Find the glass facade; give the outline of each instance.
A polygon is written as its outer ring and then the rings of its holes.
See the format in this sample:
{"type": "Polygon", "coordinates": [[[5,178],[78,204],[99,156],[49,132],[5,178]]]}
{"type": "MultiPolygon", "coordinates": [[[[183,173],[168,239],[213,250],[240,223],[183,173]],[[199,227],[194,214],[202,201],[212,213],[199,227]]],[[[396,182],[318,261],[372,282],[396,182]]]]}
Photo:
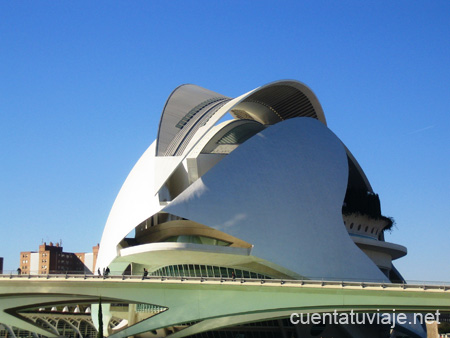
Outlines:
{"type": "Polygon", "coordinates": [[[151,276],[183,277],[192,277],[215,278],[230,278],[261,279],[271,279],[271,276],[264,275],[259,273],[235,268],[215,266],[206,265],[188,264],[184,264],[180,265],[172,265],[161,268],[150,273],[151,276]]]}
{"type": "Polygon", "coordinates": [[[231,243],[213,238],[201,236],[193,235],[181,235],[177,236],[172,236],[164,240],[163,242],[171,242],[184,243],[203,244],[207,245],[224,246],[229,246],[231,243]]]}

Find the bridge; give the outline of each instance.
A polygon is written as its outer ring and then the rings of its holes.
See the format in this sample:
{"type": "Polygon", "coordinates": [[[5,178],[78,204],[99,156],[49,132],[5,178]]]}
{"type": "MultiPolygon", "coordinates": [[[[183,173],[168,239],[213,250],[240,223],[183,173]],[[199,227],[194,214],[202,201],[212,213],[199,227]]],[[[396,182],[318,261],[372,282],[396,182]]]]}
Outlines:
{"type": "Polygon", "coordinates": [[[258,321],[288,317],[293,313],[327,313],[335,311],[340,312],[385,313],[400,312],[429,313],[437,311],[450,313],[450,285],[416,284],[398,284],[343,281],[215,278],[189,277],[160,277],[150,276],[145,279],[140,276],[127,276],[123,275],[103,277],[88,275],[68,275],[0,275],[0,323],[16,327],[50,337],[56,337],[56,334],[47,328],[38,325],[22,314],[26,311],[56,304],[98,304],[100,298],[106,307],[110,304],[148,304],[161,309],[158,313],[138,322],[135,317],[128,317],[128,325],[123,329],[111,332],[110,337],[120,338],[169,327],[173,329],[167,333],[172,338],[179,338],[206,331],[258,321]],[[230,299],[238,300],[230,303],[230,299]]]}

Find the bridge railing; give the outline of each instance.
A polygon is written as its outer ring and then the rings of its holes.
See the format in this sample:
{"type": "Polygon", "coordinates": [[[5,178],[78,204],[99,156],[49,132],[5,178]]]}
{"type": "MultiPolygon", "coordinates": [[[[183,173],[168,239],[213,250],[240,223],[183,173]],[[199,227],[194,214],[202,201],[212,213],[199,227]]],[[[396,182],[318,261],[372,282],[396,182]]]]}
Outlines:
{"type": "Polygon", "coordinates": [[[0,280],[11,279],[49,279],[72,280],[86,280],[131,281],[136,281],[167,282],[171,283],[175,282],[202,283],[207,282],[243,284],[248,283],[254,284],[257,283],[268,286],[282,285],[289,286],[302,286],[343,287],[360,287],[362,288],[373,287],[385,289],[412,289],[433,290],[450,291],[450,282],[422,281],[408,281],[405,283],[392,283],[384,281],[367,281],[345,280],[331,280],[324,278],[317,278],[293,280],[291,279],[267,279],[245,278],[216,277],[160,276],[152,276],[116,274],[110,274],[106,276],[87,274],[74,273],[56,274],[20,274],[12,273],[0,275],[0,280]]]}

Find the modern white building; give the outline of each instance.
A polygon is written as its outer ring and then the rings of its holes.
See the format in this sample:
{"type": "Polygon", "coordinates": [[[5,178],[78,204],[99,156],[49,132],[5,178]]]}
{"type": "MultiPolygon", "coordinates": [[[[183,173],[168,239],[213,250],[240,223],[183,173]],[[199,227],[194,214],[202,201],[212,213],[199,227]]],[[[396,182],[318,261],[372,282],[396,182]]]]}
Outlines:
{"type": "MultiPolygon", "coordinates": [[[[362,169],[350,151],[328,127],[322,107],[313,92],[301,82],[288,80],[274,82],[255,89],[236,98],[230,98],[192,84],[183,85],[175,89],[166,102],[161,118],[156,139],[143,154],[126,179],[113,205],[103,233],[97,263],[100,269],[109,267],[112,274],[142,274],[145,268],[151,275],[174,276],[298,279],[381,282],[404,282],[392,262],[406,254],[406,248],[398,244],[386,242],[383,233],[392,226],[392,219],[382,215],[379,200],[362,169]]],[[[354,328],[343,326],[316,328],[317,334],[347,337],[371,337],[387,328],[354,328]]],[[[200,337],[217,337],[217,333],[209,332],[200,337]]],[[[307,337],[312,328],[305,328],[303,336],[307,337]]],[[[424,336],[417,327],[415,336],[424,336]]]]}

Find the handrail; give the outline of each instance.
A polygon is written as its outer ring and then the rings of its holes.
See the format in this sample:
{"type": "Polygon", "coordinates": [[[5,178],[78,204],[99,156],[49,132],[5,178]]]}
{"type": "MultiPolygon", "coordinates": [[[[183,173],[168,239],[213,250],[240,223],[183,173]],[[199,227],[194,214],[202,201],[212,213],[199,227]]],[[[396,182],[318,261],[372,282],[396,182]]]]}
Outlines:
{"type": "Polygon", "coordinates": [[[427,282],[417,281],[410,283],[398,283],[344,280],[306,279],[299,280],[281,279],[232,278],[226,277],[190,277],[186,276],[182,277],[178,276],[146,276],[145,278],[141,275],[111,275],[105,276],[82,274],[67,274],[38,274],[34,275],[0,274],[0,280],[11,279],[34,280],[39,279],[52,280],[57,279],[70,281],[75,279],[81,281],[103,280],[106,281],[124,282],[128,281],[157,282],[162,283],[167,282],[174,283],[193,282],[202,283],[206,282],[227,283],[234,283],[237,285],[244,285],[247,283],[269,286],[281,285],[282,286],[300,286],[305,287],[309,286],[332,287],[339,287],[343,288],[348,287],[391,289],[403,290],[412,289],[420,289],[424,291],[438,290],[446,292],[450,292],[450,282],[427,282]]]}

